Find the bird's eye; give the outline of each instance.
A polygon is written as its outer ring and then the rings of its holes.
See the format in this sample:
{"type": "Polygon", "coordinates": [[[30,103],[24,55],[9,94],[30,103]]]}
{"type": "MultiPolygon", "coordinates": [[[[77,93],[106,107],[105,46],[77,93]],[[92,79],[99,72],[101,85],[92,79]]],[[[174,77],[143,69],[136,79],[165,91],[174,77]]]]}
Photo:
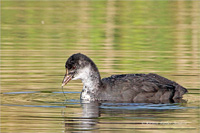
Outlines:
{"type": "Polygon", "coordinates": [[[73,66],[72,69],[75,69],[76,67],[77,66],[73,66]]]}

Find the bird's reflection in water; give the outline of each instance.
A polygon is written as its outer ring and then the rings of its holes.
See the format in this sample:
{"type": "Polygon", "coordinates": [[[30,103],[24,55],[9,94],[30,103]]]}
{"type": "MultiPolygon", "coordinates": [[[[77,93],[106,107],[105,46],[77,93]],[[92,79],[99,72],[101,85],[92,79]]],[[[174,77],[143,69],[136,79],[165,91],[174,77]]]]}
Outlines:
{"type": "Polygon", "coordinates": [[[100,117],[99,106],[100,108],[100,103],[96,102],[82,102],[81,104],[82,108],[82,112],[79,113],[82,113],[82,117],[78,117],[66,120],[65,121],[65,130],[66,132],[71,131],[84,131],[91,132],[98,129],[96,125],[97,125],[98,121],[98,119],[96,118],[100,117]]]}
{"type": "MultiPolygon", "coordinates": [[[[81,102],[82,112],[79,113],[81,113],[81,117],[69,117],[71,116],[64,117],[65,125],[65,132],[74,131],[80,131],[89,132],[98,131],[99,127],[98,128],[99,124],[108,124],[108,123],[103,120],[99,119],[102,113],[104,117],[115,117],[122,118],[126,117],[130,115],[134,119],[142,118],[142,120],[149,120],[149,113],[154,119],[159,119],[160,115],[158,115],[154,112],[157,112],[158,114],[162,114],[170,113],[170,115],[175,112],[175,110],[186,108],[182,106],[185,101],[184,100],[176,101],[180,103],[171,103],[171,101],[162,101],[162,103],[158,103],[158,101],[156,101],[149,103],[145,103],[141,101],[141,103],[111,103],[105,102],[101,103],[97,102],[81,102]]],[[[109,124],[116,124],[116,123],[109,122],[109,124]]],[[[137,124],[133,122],[128,124],[137,124]]],[[[124,124],[123,122],[120,123],[124,124]]],[[[80,112],[75,112],[78,113],[80,112]]],[[[121,121],[117,122],[118,123],[121,121]]]]}

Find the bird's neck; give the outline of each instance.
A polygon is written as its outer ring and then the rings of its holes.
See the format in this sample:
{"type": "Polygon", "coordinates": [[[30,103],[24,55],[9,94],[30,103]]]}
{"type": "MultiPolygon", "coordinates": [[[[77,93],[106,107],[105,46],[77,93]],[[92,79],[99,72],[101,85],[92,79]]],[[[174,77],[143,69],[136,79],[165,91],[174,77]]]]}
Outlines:
{"type": "Polygon", "coordinates": [[[101,79],[99,72],[97,68],[94,68],[90,66],[88,67],[86,67],[83,72],[83,75],[86,75],[81,78],[81,79],[83,83],[83,89],[81,95],[81,99],[90,100],[94,99],[92,100],[94,100],[95,96],[94,98],[96,92],[100,89],[102,84],[101,79]]]}

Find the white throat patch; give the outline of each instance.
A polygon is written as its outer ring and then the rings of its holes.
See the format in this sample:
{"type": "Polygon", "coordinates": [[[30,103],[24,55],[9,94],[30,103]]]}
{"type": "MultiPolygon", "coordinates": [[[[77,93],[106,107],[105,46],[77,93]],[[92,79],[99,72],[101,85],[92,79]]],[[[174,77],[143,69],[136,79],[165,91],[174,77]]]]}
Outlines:
{"type": "Polygon", "coordinates": [[[91,70],[90,67],[91,66],[87,66],[82,69],[78,70],[77,74],[73,76],[75,77],[71,80],[75,80],[79,79],[83,80],[87,79],[90,75],[91,70]]]}
{"type": "Polygon", "coordinates": [[[81,82],[85,85],[83,86],[88,86],[84,88],[86,88],[90,91],[92,91],[94,87],[94,83],[91,78],[91,75],[94,73],[91,73],[91,66],[89,65],[87,66],[82,69],[78,70],[77,74],[73,76],[76,76],[71,80],[76,80],[79,79],[83,81],[81,82]]]}
{"type": "Polygon", "coordinates": [[[74,80],[81,79],[83,84],[83,89],[81,94],[81,98],[82,100],[86,100],[90,101],[93,100],[91,96],[92,92],[93,94],[96,92],[94,92],[97,86],[96,87],[96,82],[94,77],[96,76],[96,73],[92,70],[90,65],[89,65],[85,67],[84,68],[77,71],[77,74],[75,74],[73,79],[71,80],[74,80]]]}

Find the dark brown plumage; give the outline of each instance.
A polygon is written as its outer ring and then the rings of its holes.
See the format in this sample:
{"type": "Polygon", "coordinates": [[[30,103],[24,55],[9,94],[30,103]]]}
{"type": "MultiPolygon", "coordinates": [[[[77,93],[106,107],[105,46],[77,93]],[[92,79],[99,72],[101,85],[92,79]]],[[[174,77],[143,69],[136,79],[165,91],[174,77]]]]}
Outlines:
{"type": "Polygon", "coordinates": [[[66,84],[71,80],[81,79],[84,85],[81,95],[82,100],[93,101],[97,100],[100,101],[104,101],[127,102],[167,102],[165,101],[172,102],[176,102],[181,99],[183,95],[187,92],[187,89],[183,87],[175,82],[153,73],[147,74],[133,74],[113,75],[110,77],[101,79],[99,72],[96,66],[92,60],[86,56],[82,54],[78,53],[71,56],[67,61],[65,66],[66,68],[66,74],[64,78],[62,86],[66,84]]]}

